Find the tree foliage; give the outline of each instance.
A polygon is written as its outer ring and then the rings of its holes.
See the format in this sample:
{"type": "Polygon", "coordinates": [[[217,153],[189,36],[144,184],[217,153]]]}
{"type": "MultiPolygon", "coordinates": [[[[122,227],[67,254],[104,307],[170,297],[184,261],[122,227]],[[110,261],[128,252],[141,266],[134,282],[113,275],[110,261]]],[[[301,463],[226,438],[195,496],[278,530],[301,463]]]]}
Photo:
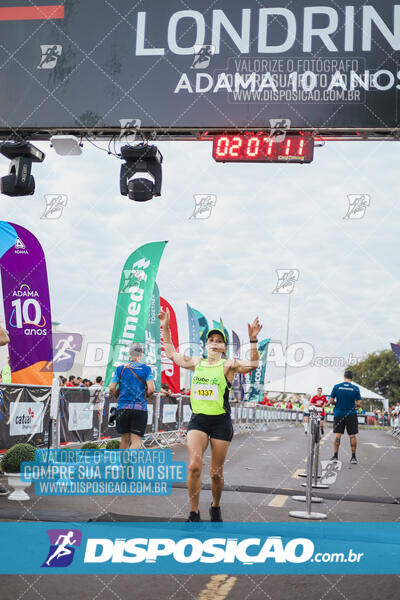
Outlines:
{"type": "Polygon", "coordinates": [[[359,384],[367,388],[388,399],[390,405],[400,402],[400,367],[395,358],[392,350],[385,350],[378,352],[369,353],[366,358],[350,368],[354,374],[354,383],[359,384]]]}

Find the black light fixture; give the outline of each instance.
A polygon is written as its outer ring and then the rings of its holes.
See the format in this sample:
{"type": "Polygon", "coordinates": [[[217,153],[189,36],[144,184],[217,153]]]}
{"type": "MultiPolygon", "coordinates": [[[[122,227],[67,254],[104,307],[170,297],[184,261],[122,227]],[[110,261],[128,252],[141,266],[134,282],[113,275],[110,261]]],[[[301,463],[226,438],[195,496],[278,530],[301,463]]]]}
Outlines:
{"type": "Polygon", "coordinates": [[[125,163],[121,165],[120,178],[120,194],[127,195],[132,200],[140,202],[148,201],[154,196],[161,196],[162,172],[161,164],[164,159],[156,146],[141,143],[135,146],[126,145],[121,148],[121,155],[125,159],[125,163]],[[135,178],[134,176],[139,173],[148,173],[153,179],[143,177],[135,178]]]}
{"type": "Polygon", "coordinates": [[[9,174],[0,178],[0,192],[9,196],[21,196],[32,195],[35,190],[35,182],[31,172],[32,162],[44,162],[45,154],[29,142],[17,142],[7,141],[0,144],[0,153],[11,160],[9,174]]]}

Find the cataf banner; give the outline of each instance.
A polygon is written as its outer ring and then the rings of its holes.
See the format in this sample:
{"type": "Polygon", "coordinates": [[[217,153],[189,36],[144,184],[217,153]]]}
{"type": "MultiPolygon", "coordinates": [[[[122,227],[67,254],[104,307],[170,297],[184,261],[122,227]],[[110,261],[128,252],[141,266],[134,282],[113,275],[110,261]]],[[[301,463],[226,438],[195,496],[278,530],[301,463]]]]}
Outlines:
{"type": "Polygon", "coordinates": [[[158,314],[160,311],[160,299],[158,285],[155,282],[154,286],[149,314],[145,332],[144,355],[144,359],[147,365],[151,367],[153,372],[155,385],[155,390],[159,393],[161,384],[161,359],[160,336],[160,322],[158,318],[158,314]]]}
{"type": "Polygon", "coordinates": [[[140,247],[129,256],[124,265],[121,276],[117,299],[116,309],[112,334],[110,351],[105,378],[105,386],[109,385],[115,368],[129,359],[129,346],[134,342],[145,343],[145,331],[151,304],[153,291],[161,257],[167,242],[150,242],[140,247]]]}
{"type": "Polygon", "coordinates": [[[10,339],[9,350],[12,375],[12,383],[21,383],[43,385],[51,385],[53,377],[52,368],[42,371],[43,367],[51,362],[53,357],[51,315],[46,263],[43,250],[38,240],[30,231],[16,224],[0,221],[0,263],[5,320],[10,339]]]}
{"type": "MultiPolygon", "coordinates": [[[[161,330],[161,382],[168,384],[170,391],[175,394],[179,394],[180,390],[180,367],[176,365],[173,361],[166,356],[164,343],[162,335],[162,328],[161,330]]],[[[172,342],[176,350],[179,346],[179,342],[177,322],[175,312],[170,303],[160,296],[160,306],[163,311],[169,310],[170,318],[170,329],[172,342]]]]}
{"type": "Polygon", "coordinates": [[[203,358],[206,358],[206,352],[205,348],[207,335],[209,330],[209,326],[208,321],[204,315],[199,311],[193,308],[192,309],[198,320],[200,337],[200,342],[202,350],[202,354],[203,358]]]}
{"type": "Polygon", "coordinates": [[[249,389],[248,396],[247,400],[253,402],[261,402],[263,394],[263,390],[265,377],[267,357],[267,350],[270,339],[265,339],[258,343],[258,350],[261,357],[259,364],[257,368],[251,372],[250,377],[250,384],[249,389]]]}

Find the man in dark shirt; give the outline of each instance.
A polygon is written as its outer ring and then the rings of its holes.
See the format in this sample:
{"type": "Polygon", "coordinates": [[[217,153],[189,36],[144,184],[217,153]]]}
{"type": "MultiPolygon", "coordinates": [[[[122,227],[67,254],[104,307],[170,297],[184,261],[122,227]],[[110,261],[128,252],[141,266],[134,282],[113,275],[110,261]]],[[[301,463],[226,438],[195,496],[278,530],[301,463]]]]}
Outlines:
{"type": "Polygon", "coordinates": [[[339,384],[335,385],[330,396],[330,403],[335,405],[334,412],[334,426],[333,430],[335,434],[334,445],[334,454],[331,460],[334,461],[338,460],[338,453],[342,435],[345,429],[350,437],[350,442],[352,455],[350,462],[357,465],[356,451],[357,443],[356,435],[358,434],[358,420],[356,408],[360,407],[361,401],[360,389],[352,383],[353,375],[352,371],[346,370],[344,374],[344,382],[339,384]]]}

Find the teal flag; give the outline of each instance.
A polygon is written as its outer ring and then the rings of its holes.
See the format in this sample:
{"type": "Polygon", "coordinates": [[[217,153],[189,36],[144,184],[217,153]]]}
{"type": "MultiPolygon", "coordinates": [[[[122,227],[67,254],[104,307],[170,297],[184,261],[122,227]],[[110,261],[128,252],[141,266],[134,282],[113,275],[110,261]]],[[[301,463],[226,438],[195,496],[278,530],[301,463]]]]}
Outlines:
{"type": "Polygon", "coordinates": [[[160,311],[160,297],[157,282],[154,286],[149,315],[145,332],[144,351],[144,357],[145,363],[151,367],[153,372],[156,392],[160,392],[161,380],[161,354],[160,331],[160,322],[158,318],[158,315],[160,311]]]}
{"type": "Polygon", "coordinates": [[[145,332],[148,319],[157,272],[163,251],[167,242],[153,242],[141,246],[130,255],[126,261],[122,271],[118,293],[109,355],[105,379],[105,386],[109,385],[115,368],[129,360],[129,346],[135,342],[145,343],[145,332]]]}
{"type": "Polygon", "coordinates": [[[269,338],[265,339],[258,343],[258,350],[261,356],[259,364],[257,368],[251,372],[250,377],[250,382],[248,394],[247,401],[252,402],[262,402],[267,359],[269,338]]]}
{"type": "Polygon", "coordinates": [[[220,318],[220,324],[219,328],[224,331],[226,337],[227,343],[227,350],[226,354],[229,358],[231,355],[230,339],[228,331],[224,326],[222,318],[220,318]]]}
{"type": "Polygon", "coordinates": [[[209,326],[208,321],[204,315],[199,311],[195,309],[192,309],[198,321],[199,327],[200,342],[202,350],[202,355],[205,359],[207,354],[205,348],[207,335],[209,330],[209,326]]]}
{"type": "MultiPolygon", "coordinates": [[[[198,320],[194,311],[188,303],[187,306],[189,334],[190,352],[190,356],[198,356],[201,354],[200,337],[200,333],[198,320]]],[[[189,371],[191,384],[193,376],[193,371],[189,371]]]]}

